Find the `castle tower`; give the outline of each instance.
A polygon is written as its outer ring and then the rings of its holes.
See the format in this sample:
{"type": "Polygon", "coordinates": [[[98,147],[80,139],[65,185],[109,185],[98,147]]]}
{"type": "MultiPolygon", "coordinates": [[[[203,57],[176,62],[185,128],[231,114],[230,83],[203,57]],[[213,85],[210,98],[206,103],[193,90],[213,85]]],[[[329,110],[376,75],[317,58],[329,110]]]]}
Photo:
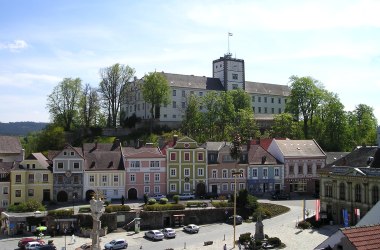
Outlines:
{"type": "Polygon", "coordinates": [[[228,53],[218,59],[213,61],[213,78],[219,78],[223,85],[226,91],[239,88],[245,90],[245,69],[244,60],[240,59],[232,58],[231,53],[228,53]]]}

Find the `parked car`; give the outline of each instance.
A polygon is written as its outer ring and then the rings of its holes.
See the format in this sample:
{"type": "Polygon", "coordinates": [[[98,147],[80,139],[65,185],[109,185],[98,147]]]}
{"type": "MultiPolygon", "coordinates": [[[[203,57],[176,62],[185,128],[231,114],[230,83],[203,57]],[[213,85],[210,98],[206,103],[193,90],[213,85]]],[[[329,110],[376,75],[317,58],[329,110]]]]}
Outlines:
{"type": "Polygon", "coordinates": [[[46,243],[42,240],[30,237],[27,237],[25,238],[20,239],[18,243],[18,247],[21,249],[25,249],[26,244],[29,242],[40,242],[42,245],[46,243]]]}
{"type": "Polygon", "coordinates": [[[76,248],[75,250],[91,250],[92,244],[93,243],[86,243],[82,245],[81,246],[76,248]]]}
{"type": "Polygon", "coordinates": [[[184,231],[190,233],[198,233],[199,231],[199,226],[198,226],[194,224],[190,224],[184,227],[184,231]]]}
{"type": "Polygon", "coordinates": [[[35,250],[38,246],[42,246],[42,244],[40,242],[36,241],[30,241],[32,242],[28,242],[25,246],[25,249],[28,250],[35,250]]]}
{"type": "MultiPolygon", "coordinates": [[[[243,223],[243,219],[240,215],[236,215],[235,220],[236,225],[241,224],[243,223]]],[[[230,216],[227,220],[226,222],[229,224],[233,224],[234,222],[234,216],[230,216]]]]}
{"type": "Polygon", "coordinates": [[[290,199],[290,197],[289,193],[283,192],[276,192],[278,193],[274,193],[272,196],[272,199],[279,200],[286,200],[290,199]]]}
{"type": "Polygon", "coordinates": [[[34,249],[36,250],[57,250],[56,246],[55,245],[51,245],[47,244],[49,245],[44,245],[38,246],[34,249]]]}
{"type": "Polygon", "coordinates": [[[116,239],[118,240],[113,240],[110,242],[106,244],[105,244],[104,248],[107,250],[111,250],[127,248],[128,246],[128,242],[127,244],[126,240],[122,239],[116,239]]]}
{"type": "Polygon", "coordinates": [[[182,193],[184,194],[180,194],[179,197],[180,200],[184,200],[195,199],[195,195],[190,193],[182,193]]]}
{"type": "Polygon", "coordinates": [[[174,229],[170,228],[164,228],[162,231],[162,232],[166,238],[174,238],[176,237],[176,233],[174,229]]]}
{"type": "Polygon", "coordinates": [[[161,240],[165,238],[164,234],[158,230],[152,230],[145,232],[145,237],[149,238],[147,239],[156,240],[161,240]]]}
{"type": "Polygon", "coordinates": [[[163,198],[166,198],[166,196],[162,194],[155,194],[149,198],[153,198],[157,200],[158,201],[163,198]]]}

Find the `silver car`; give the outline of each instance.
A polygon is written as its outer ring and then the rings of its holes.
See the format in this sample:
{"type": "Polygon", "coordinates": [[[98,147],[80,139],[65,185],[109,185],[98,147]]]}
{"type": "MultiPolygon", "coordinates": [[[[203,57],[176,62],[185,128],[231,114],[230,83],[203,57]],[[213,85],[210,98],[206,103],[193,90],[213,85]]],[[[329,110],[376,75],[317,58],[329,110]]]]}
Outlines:
{"type": "Polygon", "coordinates": [[[128,246],[128,242],[127,244],[126,240],[122,239],[116,239],[118,240],[113,240],[110,242],[106,244],[105,244],[104,248],[107,250],[121,249],[129,247],[128,246]]]}
{"type": "Polygon", "coordinates": [[[146,232],[145,231],[145,236],[150,239],[155,240],[160,240],[164,239],[164,234],[158,230],[151,230],[146,232]]]}
{"type": "Polygon", "coordinates": [[[162,231],[162,232],[166,238],[175,238],[176,236],[176,231],[174,229],[170,228],[164,228],[162,231]]]}
{"type": "Polygon", "coordinates": [[[184,227],[184,231],[190,233],[198,233],[199,231],[199,226],[198,226],[194,224],[190,224],[184,227]]]}

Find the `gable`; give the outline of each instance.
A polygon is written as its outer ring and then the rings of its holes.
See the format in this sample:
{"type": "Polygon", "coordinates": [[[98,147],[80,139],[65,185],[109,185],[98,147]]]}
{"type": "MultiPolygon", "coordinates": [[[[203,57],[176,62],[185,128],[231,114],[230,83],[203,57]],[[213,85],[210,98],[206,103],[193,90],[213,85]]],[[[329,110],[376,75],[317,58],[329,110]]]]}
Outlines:
{"type": "Polygon", "coordinates": [[[196,141],[186,136],[178,140],[173,148],[178,149],[194,149],[198,148],[198,145],[196,141]]]}

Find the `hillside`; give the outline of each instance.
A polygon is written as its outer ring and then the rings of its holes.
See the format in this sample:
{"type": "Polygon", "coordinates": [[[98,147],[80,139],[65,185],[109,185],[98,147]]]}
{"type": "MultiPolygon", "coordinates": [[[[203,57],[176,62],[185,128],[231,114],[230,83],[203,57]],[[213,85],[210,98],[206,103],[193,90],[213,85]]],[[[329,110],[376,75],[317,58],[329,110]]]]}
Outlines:
{"type": "Polygon", "coordinates": [[[41,129],[45,128],[48,123],[36,122],[19,122],[1,123],[0,121],[0,135],[5,135],[24,136],[26,135],[30,132],[43,130],[41,129]]]}

